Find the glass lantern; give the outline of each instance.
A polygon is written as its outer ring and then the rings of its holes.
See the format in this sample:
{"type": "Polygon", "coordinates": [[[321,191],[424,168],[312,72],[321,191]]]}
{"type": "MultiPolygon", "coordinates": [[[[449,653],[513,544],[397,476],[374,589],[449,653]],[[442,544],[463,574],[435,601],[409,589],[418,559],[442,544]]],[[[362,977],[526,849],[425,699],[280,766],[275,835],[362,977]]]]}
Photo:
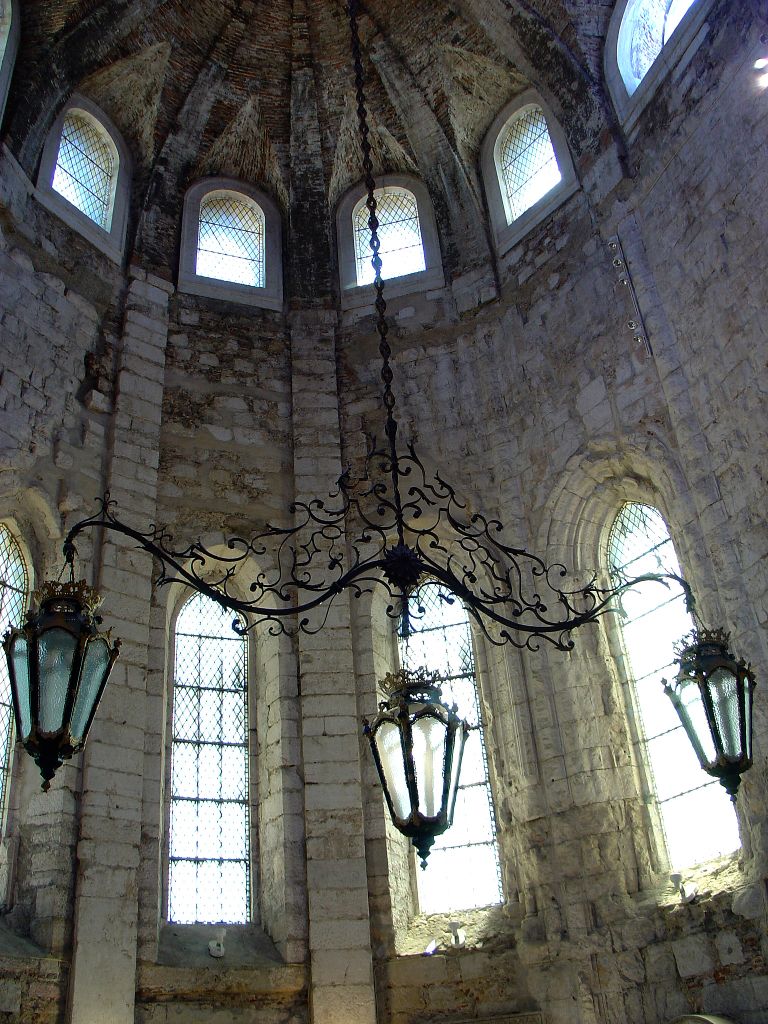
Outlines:
{"type": "Polygon", "coordinates": [[[676,681],[671,686],[665,682],[665,691],[670,698],[704,771],[718,779],[734,801],[743,773],[752,765],[752,708],[755,677],[743,659],[736,661],[729,647],[730,635],[722,630],[695,630],[681,641],[676,650],[679,669],[676,681]]]}
{"type": "Polygon", "coordinates": [[[45,582],[33,598],[39,608],[28,611],[25,625],[9,630],[3,641],[8,664],[18,738],[40,768],[44,792],[50,788],[50,782],[63,761],[82,749],[98,703],[119,652],[119,640],[110,647],[111,637],[97,628],[101,620],[95,613],[101,599],[85,581],[45,582]]]}
{"type": "Polygon", "coordinates": [[[438,674],[420,669],[414,672],[403,670],[386,676],[381,685],[388,697],[379,704],[379,712],[371,724],[364,719],[364,733],[368,738],[391,818],[398,830],[410,838],[420,857],[422,869],[426,867],[427,857],[436,837],[448,829],[452,822],[464,745],[470,726],[458,716],[456,706],[451,707],[442,701],[438,674]]]}

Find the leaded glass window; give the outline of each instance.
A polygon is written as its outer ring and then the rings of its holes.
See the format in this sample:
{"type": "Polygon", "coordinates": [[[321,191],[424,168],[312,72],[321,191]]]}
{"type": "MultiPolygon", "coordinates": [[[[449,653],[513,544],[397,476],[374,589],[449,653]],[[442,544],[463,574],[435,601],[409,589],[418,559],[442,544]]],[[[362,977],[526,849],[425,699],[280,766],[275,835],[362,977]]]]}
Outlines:
{"type": "Polygon", "coordinates": [[[469,620],[462,603],[433,581],[427,581],[410,598],[412,612],[410,635],[399,640],[400,665],[409,670],[424,666],[441,674],[443,699],[458,706],[459,714],[475,727],[470,733],[464,751],[453,826],[435,840],[426,870],[417,870],[419,907],[422,913],[435,913],[497,904],[503,901],[495,817],[489,779],[487,755],[483,733],[469,620]]]}
{"type": "Polygon", "coordinates": [[[544,113],[540,106],[530,105],[517,112],[502,132],[498,147],[498,165],[503,193],[506,199],[508,223],[518,218],[560,183],[562,178],[544,113]]]}
{"type": "MultiPolygon", "coordinates": [[[[648,582],[631,589],[621,598],[624,615],[620,621],[620,629],[640,719],[635,739],[637,759],[645,765],[657,800],[670,863],[675,868],[683,868],[738,849],[740,844],[735,814],[730,800],[718,782],[703,773],[672,704],[663,691],[662,677],[671,680],[677,671],[673,662],[674,644],[694,627],[679,587],[648,582]]],[[[661,572],[681,574],[672,539],[661,513],[653,506],[629,502],[622,507],[609,533],[608,562],[617,579],[661,572]]]]}
{"type": "MultiPolygon", "coordinates": [[[[0,523],[0,636],[4,635],[8,628],[21,626],[29,589],[29,578],[27,568],[19,546],[8,528],[0,523]]],[[[0,810],[5,807],[14,734],[11,688],[6,659],[4,655],[0,657],[0,810]]]]}
{"type": "Polygon", "coordinates": [[[250,892],[247,667],[247,640],[232,630],[232,614],[210,598],[195,594],[184,604],[178,616],[174,637],[174,677],[172,726],[169,849],[168,919],[173,922],[243,923],[248,921],[250,892]]]}
{"type": "MultiPolygon", "coordinates": [[[[379,254],[382,261],[382,278],[388,280],[423,271],[426,267],[416,196],[404,187],[385,186],[374,191],[377,204],[378,234],[380,242],[379,254]]],[[[369,214],[365,203],[361,202],[354,211],[353,222],[357,277],[357,285],[370,284],[374,279],[370,241],[369,214]]]]}
{"type": "Polygon", "coordinates": [[[52,188],[66,199],[92,221],[108,231],[111,225],[117,170],[117,158],[114,146],[106,133],[94,118],[75,108],[65,114],[52,184],[52,188]]]}
{"type": "Polygon", "coordinates": [[[618,46],[618,62],[628,93],[632,94],[646,75],[684,16],[696,0],[630,0],[626,8],[619,31],[618,46]]]}
{"type": "Polygon", "coordinates": [[[197,246],[196,273],[201,276],[262,289],[265,285],[265,217],[258,204],[242,195],[227,191],[215,191],[207,194],[201,202],[197,246]]]}

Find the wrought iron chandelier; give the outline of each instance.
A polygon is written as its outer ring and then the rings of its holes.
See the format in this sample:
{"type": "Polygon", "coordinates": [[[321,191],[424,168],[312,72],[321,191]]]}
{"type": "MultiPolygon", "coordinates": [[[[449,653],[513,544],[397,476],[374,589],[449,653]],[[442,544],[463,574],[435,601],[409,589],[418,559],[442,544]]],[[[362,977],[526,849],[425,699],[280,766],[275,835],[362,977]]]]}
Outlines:
{"type": "MultiPolygon", "coordinates": [[[[357,597],[382,587],[388,598],[387,613],[408,632],[417,586],[427,578],[438,582],[449,600],[459,600],[488,642],[536,651],[543,641],[564,652],[573,648],[572,631],[599,619],[626,589],[648,581],[682,587],[689,612],[696,613],[689,583],[673,573],[647,574],[604,588],[594,576],[585,586],[569,585],[567,569],[505,541],[502,522],[470,509],[440,472],[429,473],[412,443],[399,446],[378,227],[377,207],[358,26],[358,0],[349,0],[348,6],[364,181],[366,185],[385,418],[383,442],[369,436],[363,472],[344,471],[329,497],[292,503],[293,526],[268,525],[251,537],[232,537],[223,556],[196,542],[177,548],[169,531],[158,525],[142,531],[120,520],[108,494],[100,499],[97,513],[76,523],[65,537],[64,554],[71,576],[69,584],[46,583],[24,628],[11,631],[5,639],[19,739],[40,764],[46,789],[58,765],[82,747],[117,652],[97,631],[93,594],[73,581],[77,537],[94,527],[125,536],[154,557],[162,567],[156,584],[181,583],[246,617],[232,626],[243,633],[265,622],[273,635],[298,630],[312,634],[322,629],[333,601],[346,590],[357,597]],[[246,585],[251,598],[243,599],[234,585],[254,557],[264,568],[246,585]],[[55,669],[45,659],[54,651],[55,669]]],[[[413,841],[424,862],[434,838],[450,826],[466,727],[440,698],[438,678],[400,672],[372,725],[365,725],[394,824],[413,841]],[[431,746],[430,763],[414,761],[414,740],[425,731],[442,730],[441,739],[431,746]]],[[[723,633],[712,634],[701,627],[678,657],[681,667],[676,689],[668,688],[704,769],[728,782],[733,797],[741,774],[751,763],[751,704],[754,679],[747,665],[731,656],[723,633]]]]}

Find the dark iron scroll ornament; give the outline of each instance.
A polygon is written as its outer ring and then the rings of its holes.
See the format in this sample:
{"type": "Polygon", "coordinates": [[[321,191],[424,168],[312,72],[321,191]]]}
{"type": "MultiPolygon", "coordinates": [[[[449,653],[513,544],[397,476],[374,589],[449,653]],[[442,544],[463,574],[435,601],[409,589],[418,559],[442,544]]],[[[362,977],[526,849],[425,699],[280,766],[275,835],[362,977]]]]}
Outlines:
{"type": "Polygon", "coordinates": [[[233,537],[226,542],[227,554],[214,553],[199,542],[177,549],[168,530],[156,525],[143,533],[119,520],[108,494],[100,500],[98,513],[75,524],[66,537],[64,551],[67,562],[75,560],[75,540],[83,530],[98,527],[125,535],[158,559],[162,568],[157,583],[182,582],[249,618],[245,627],[237,620],[233,628],[243,632],[267,621],[273,634],[299,629],[311,634],[323,628],[333,599],[347,589],[357,597],[382,587],[390,598],[387,613],[408,628],[410,595],[424,578],[435,578],[452,597],[459,600],[490,642],[537,650],[542,639],[560,650],[572,649],[571,630],[597,620],[626,589],[642,581],[677,582],[684,590],[689,610],[693,610],[693,594],[683,578],[667,573],[647,575],[609,587],[600,586],[595,576],[585,586],[569,585],[568,571],[562,564],[547,565],[540,557],[506,542],[502,522],[470,509],[438,471],[430,474],[411,443],[398,448],[392,370],[378,231],[377,207],[358,26],[358,0],[349,0],[348,7],[364,181],[366,186],[381,368],[382,399],[386,417],[383,443],[369,436],[363,473],[343,472],[329,498],[293,503],[288,510],[295,524],[286,528],[268,524],[251,538],[233,537]],[[241,574],[254,559],[263,568],[242,587],[241,574]]]}

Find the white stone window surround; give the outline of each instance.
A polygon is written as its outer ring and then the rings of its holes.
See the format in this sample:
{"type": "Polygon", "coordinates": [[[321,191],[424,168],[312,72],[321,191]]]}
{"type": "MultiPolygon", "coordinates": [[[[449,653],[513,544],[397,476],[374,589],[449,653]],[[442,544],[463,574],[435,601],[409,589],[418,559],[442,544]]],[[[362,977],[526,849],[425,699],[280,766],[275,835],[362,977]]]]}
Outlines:
{"type": "Polygon", "coordinates": [[[17,0],[0,0],[0,125],[3,118],[20,38],[20,14],[17,0]]]}
{"type": "Polygon", "coordinates": [[[184,199],[178,280],[178,291],[189,294],[230,301],[277,311],[283,310],[282,237],[282,219],[276,203],[262,191],[238,180],[225,177],[208,177],[198,181],[189,188],[184,199]],[[264,215],[264,262],[265,284],[264,288],[201,276],[196,271],[200,210],[203,200],[210,192],[227,192],[255,203],[264,215]]]}
{"type": "Polygon", "coordinates": [[[60,112],[49,132],[43,150],[35,195],[42,204],[115,262],[122,262],[129,208],[132,161],[130,153],[119,131],[103,111],[88,98],[74,93],[60,112]],[[100,134],[111,150],[116,161],[116,172],[113,177],[110,228],[106,230],[77,208],[52,187],[65,117],[69,112],[77,112],[96,126],[100,134]]]}
{"type": "MultiPolygon", "coordinates": [[[[416,199],[426,270],[386,280],[385,294],[387,299],[443,288],[445,282],[437,226],[429,193],[424,183],[415,177],[404,175],[384,175],[376,180],[377,189],[389,187],[401,188],[410,191],[416,199]]],[[[341,306],[343,310],[365,307],[373,307],[375,298],[373,284],[358,285],[356,250],[354,236],[354,215],[361,201],[365,201],[367,193],[363,184],[359,183],[345,194],[337,207],[336,222],[341,292],[341,306]]]]}
{"type": "Polygon", "coordinates": [[[497,115],[486,134],[481,149],[481,172],[485,188],[492,230],[498,254],[503,255],[577,191],[579,185],[564,132],[546,103],[535,90],[527,90],[510,101],[497,115]],[[501,169],[500,150],[505,132],[510,123],[527,109],[536,106],[543,112],[561,175],[561,181],[537,202],[512,221],[501,169]]]}
{"type": "Polygon", "coordinates": [[[706,36],[709,28],[707,17],[715,0],[696,0],[685,14],[643,79],[630,96],[619,65],[628,58],[619,52],[621,27],[626,12],[633,4],[635,0],[617,0],[609,25],[604,48],[604,72],[606,84],[620,122],[627,134],[631,136],[641,114],[668,75],[676,70],[679,74],[687,65],[706,36]]]}

